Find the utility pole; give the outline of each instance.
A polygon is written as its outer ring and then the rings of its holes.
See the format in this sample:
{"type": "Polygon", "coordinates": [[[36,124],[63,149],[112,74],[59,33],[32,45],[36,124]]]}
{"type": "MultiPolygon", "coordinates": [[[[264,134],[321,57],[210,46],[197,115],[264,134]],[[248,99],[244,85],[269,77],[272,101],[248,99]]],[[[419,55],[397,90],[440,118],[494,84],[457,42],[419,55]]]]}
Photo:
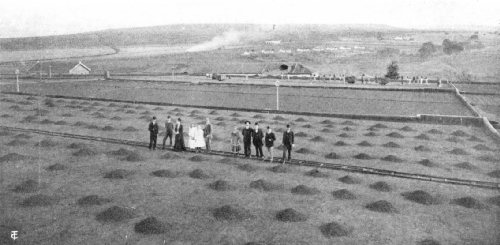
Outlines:
{"type": "Polygon", "coordinates": [[[280,84],[279,80],[276,80],[275,84],[276,88],[276,110],[279,111],[279,82],[280,84]]]}
{"type": "Polygon", "coordinates": [[[19,70],[17,69],[15,70],[16,78],[16,90],[19,94],[20,91],[19,86],[19,70]]]}
{"type": "Polygon", "coordinates": [[[39,61],[39,80],[41,83],[42,79],[42,63],[43,62],[39,61]]]}
{"type": "Polygon", "coordinates": [[[174,71],[175,67],[173,65],[171,69],[172,69],[172,80],[174,80],[174,71]]]}

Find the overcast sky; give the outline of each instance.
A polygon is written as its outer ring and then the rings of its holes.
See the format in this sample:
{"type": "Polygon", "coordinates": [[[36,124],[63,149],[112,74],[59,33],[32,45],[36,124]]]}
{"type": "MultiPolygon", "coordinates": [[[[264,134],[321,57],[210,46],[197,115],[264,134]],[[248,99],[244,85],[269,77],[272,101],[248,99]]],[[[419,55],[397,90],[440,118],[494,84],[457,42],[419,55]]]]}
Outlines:
{"type": "Polygon", "coordinates": [[[421,28],[452,28],[468,26],[487,26],[500,27],[500,0],[343,0],[339,1],[327,0],[247,0],[243,1],[229,0],[153,0],[130,1],[122,0],[68,0],[0,0],[0,37],[36,36],[74,33],[112,28],[132,27],[187,23],[250,23],[273,24],[296,23],[319,24],[384,24],[398,27],[421,28]]]}

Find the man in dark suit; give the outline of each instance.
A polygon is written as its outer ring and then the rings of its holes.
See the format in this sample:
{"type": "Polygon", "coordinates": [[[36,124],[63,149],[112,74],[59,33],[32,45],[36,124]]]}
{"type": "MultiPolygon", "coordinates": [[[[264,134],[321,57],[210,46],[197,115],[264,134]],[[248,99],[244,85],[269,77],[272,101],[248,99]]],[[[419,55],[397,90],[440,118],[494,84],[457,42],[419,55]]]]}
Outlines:
{"type": "Polygon", "coordinates": [[[259,129],[259,125],[256,121],[255,126],[255,127],[252,134],[253,142],[254,145],[256,150],[256,157],[259,158],[263,158],[263,150],[262,152],[264,134],[263,133],[261,129],[259,129]]]}
{"type": "Polygon", "coordinates": [[[287,129],[283,134],[283,136],[282,143],[284,147],[283,150],[283,163],[285,163],[286,155],[287,151],[288,153],[288,161],[292,160],[291,159],[291,154],[292,148],[294,145],[294,134],[290,127],[290,125],[287,125],[287,129]]]}
{"type": "Polygon", "coordinates": [[[242,131],[244,147],[245,158],[249,158],[251,154],[251,140],[253,132],[253,130],[250,126],[250,122],[246,120],[245,125],[245,126],[242,131]]]}
{"type": "Polygon", "coordinates": [[[153,117],[153,118],[149,125],[148,129],[150,133],[150,138],[149,149],[155,150],[156,149],[157,141],[157,135],[159,130],[158,125],[156,121],[156,117],[153,117]]]}
{"type": "Polygon", "coordinates": [[[169,115],[167,118],[167,122],[165,124],[165,131],[166,129],[165,137],[163,139],[163,149],[165,149],[165,146],[167,138],[169,138],[170,142],[170,146],[172,146],[172,141],[174,130],[174,125],[171,120],[171,118],[169,115]]]}
{"type": "Polygon", "coordinates": [[[211,141],[213,136],[212,133],[212,126],[210,122],[209,118],[206,118],[206,124],[204,130],[203,128],[205,142],[206,146],[207,153],[211,151],[211,141]]]}

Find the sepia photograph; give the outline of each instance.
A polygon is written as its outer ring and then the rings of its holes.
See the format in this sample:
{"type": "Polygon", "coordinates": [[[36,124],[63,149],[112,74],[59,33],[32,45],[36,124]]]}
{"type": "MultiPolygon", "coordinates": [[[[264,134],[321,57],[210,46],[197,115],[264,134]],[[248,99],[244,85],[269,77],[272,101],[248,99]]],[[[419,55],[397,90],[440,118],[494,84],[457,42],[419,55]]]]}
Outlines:
{"type": "Polygon", "coordinates": [[[361,0],[339,1],[304,0],[246,1],[224,0],[96,0],[74,1],[52,0],[0,0],[0,245],[320,245],[500,245],[500,2],[496,0],[361,0]]]}

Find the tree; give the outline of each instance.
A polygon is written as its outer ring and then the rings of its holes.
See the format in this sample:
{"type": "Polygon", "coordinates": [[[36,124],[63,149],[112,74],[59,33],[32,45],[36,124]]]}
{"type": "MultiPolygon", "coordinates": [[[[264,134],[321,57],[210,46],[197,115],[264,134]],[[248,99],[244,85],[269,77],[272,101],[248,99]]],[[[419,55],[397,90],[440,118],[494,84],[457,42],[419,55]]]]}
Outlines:
{"type": "Polygon", "coordinates": [[[463,45],[457,42],[451,41],[448,39],[444,39],[442,44],[443,48],[443,52],[449,55],[453,54],[454,53],[458,53],[464,50],[464,49],[463,45]]]}
{"type": "Polygon", "coordinates": [[[393,79],[397,79],[399,76],[399,72],[398,74],[399,68],[397,61],[391,61],[391,62],[387,67],[387,74],[384,76],[387,78],[393,79]]]}
{"type": "Polygon", "coordinates": [[[461,72],[456,72],[454,75],[456,81],[459,82],[467,83],[476,82],[477,80],[477,78],[467,71],[462,70],[461,72]]]}
{"type": "Polygon", "coordinates": [[[421,47],[418,51],[421,57],[426,58],[430,56],[437,51],[437,50],[435,46],[432,42],[424,42],[421,47]]]}
{"type": "Polygon", "coordinates": [[[383,36],[384,35],[380,32],[377,32],[376,37],[377,35],[377,40],[379,40],[379,41],[384,39],[383,36]]]}

